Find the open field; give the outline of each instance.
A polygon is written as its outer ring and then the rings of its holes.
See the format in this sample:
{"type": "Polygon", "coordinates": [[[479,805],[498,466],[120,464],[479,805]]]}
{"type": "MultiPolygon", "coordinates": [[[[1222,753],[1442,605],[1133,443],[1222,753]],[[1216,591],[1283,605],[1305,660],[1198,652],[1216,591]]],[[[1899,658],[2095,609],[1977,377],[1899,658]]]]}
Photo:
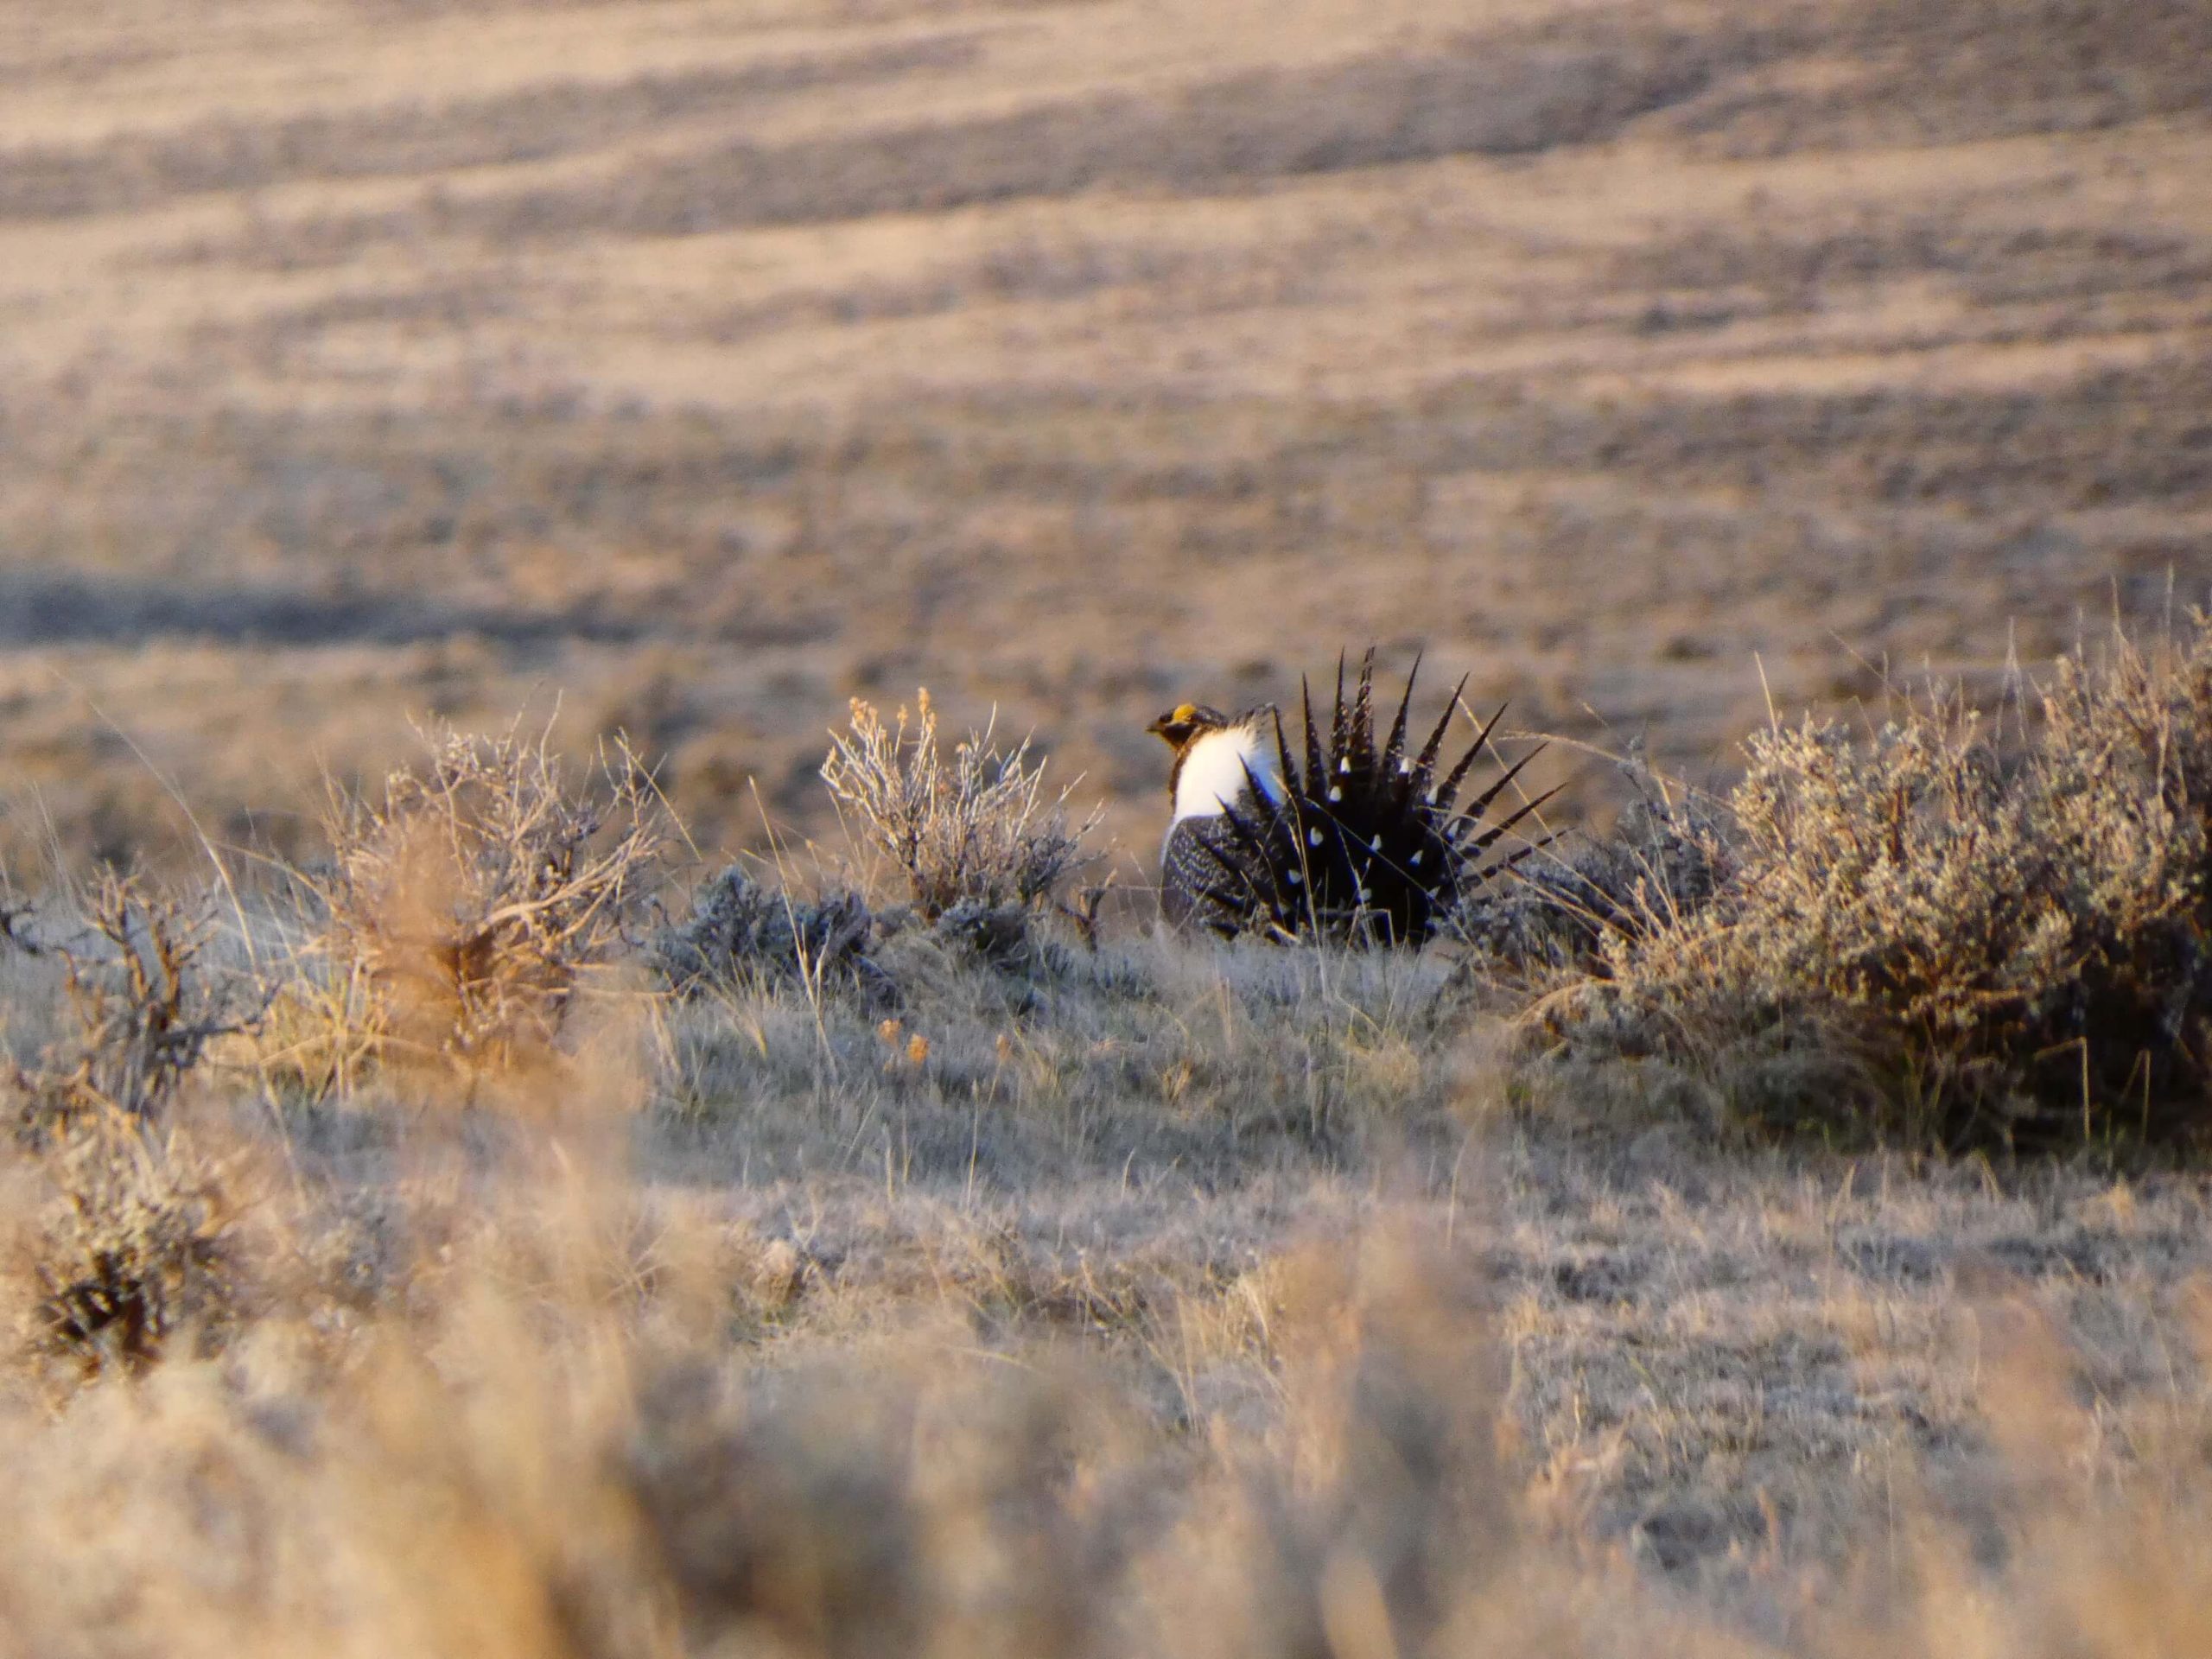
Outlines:
{"type": "Polygon", "coordinates": [[[2166,1656],[2212,1651],[2212,1185],[2201,1170],[2212,1020],[2212,639],[2173,624],[2212,584],[2212,11],[2196,0],[1491,0],[1452,7],[1382,0],[94,0],[0,10],[0,1655],[844,1656],[2166,1656]],[[1783,810],[1739,812],[1662,927],[1566,960],[1212,945],[1145,926],[1167,755],[1143,725],[1173,702],[1278,700],[1366,641],[1562,741],[1536,765],[1555,825],[1609,835],[1630,784],[1582,745],[1725,791],[1772,709],[1842,712],[1855,749],[1774,733],[1747,764],[1783,810]],[[1120,908],[933,918],[836,823],[817,769],[853,696],[893,707],[925,684],[952,728],[1029,733],[1099,831],[1120,908]],[[626,733],[674,810],[616,765],[600,830],[664,841],[531,936],[467,928],[559,860],[513,860],[488,894],[360,805],[334,849],[324,814],[395,765],[429,771],[410,719],[505,731],[517,713],[572,759],[626,733]],[[1856,712],[1925,669],[1991,702],[2087,636],[2085,712],[2013,726],[2000,764],[1937,713],[1879,738],[1856,712]],[[736,852],[768,852],[719,960],[669,932],[736,852]],[[137,861],[150,880],[119,900],[97,867],[137,861]]]}
{"type": "Polygon", "coordinates": [[[1950,0],[1946,4],[1266,6],[619,3],[474,8],[333,3],[19,11],[0,70],[0,763],[11,863],[42,851],[177,854],[182,825],[110,720],[228,836],[301,851],[323,773],[375,772],[404,747],[409,715],[502,720],[529,700],[576,746],[617,725],[666,760],[672,796],[707,844],[759,845],[760,810],[807,832],[824,823],[811,769],[849,696],[931,688],[953,715],[1028,729],[1105,798],[1129,848],[1153,846],[1162,760],[1141,726],[1173,701],[1274,698],[1370,638],[1516,702],[1515,721],[1619,747],[1633,737],[1700,782],[1726,776],[1764,702],[1839,704],[1873,687],[1872,664],[1980,675],[2202,585],[2212,497],[2210,24],[2194,1],[1950,0]]]}

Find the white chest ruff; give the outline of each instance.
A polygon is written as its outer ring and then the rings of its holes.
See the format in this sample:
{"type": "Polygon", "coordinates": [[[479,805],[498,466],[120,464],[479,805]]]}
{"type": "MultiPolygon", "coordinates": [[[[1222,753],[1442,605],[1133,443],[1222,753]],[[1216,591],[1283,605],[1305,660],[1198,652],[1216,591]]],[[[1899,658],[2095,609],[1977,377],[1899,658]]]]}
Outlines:
{"type": "Polygon", "coordinates": [[[1173,820],[1218,814],[1249,798],[1255,785],[1269,801],[1281,802],[1285,793],[1279,753],[1255,726],[1239,726],[1206,733],[1192,741],[1183,759],[1173,801],[1173,820]]]}

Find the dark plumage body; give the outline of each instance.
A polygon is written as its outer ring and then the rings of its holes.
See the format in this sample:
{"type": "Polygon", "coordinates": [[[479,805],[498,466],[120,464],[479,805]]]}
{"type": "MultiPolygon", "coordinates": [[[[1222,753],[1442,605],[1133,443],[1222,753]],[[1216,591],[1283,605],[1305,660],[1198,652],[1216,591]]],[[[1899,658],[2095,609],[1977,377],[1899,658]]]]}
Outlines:
{"type": "Polygon", "coordinates": [[[1228,937],[1241,930],[1241,907],[1217,898],[1211,890],[1219,880],[1224,863],[1235,855],[1225,818],[1217,816],[1179,818],[1172,824],[1162,847],[1160,899],[1162,916],[1173,926],[1198,926],[1228,937]]]}

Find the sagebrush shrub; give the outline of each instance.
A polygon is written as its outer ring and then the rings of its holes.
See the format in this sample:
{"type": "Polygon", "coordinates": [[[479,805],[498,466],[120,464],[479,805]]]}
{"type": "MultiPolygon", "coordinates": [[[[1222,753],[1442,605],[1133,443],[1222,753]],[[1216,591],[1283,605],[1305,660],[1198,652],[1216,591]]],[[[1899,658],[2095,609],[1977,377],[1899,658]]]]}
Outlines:
{"type": "Polygon", "coordinates": [[[1662,790],[1639,762],[1625,769],[1640,796],[1605,836],[1575,834],[1535,850],[1500,879],[1476,890],[1453,917],[1452,931],[1477,950],[1490,966],[1523,981],[1586,967],[1600,960],[1609,941],[1641,937],[1676,925],[1710,901],[1721,875],[1717,861],[1726,855],[1719,814],[1708,798],[1692,793],[1677,798],[1662,790]]]}
{"type": "Polygon", "coordinates": [[[812,984],[880,982],[882,975],[866,957],[875,920],[858,893],[838,890],[810,900],[759,882],[741,866],[733,864],[696,891],[690,916],[659,932],[651,943],[654,964],[672,989],[682,995],[707,986],[732,984],[751,978],[812,984]]]}
{"type": "Polygon", "coordinates": [[[237,1312],[237,1278],[231,1211],[219,1166],[200,1153],[181,1131],[105,1108],[73,1122],[43,1160],[52,1195],[39,1219],[30,1267],[35,1293],[30,1335],[37,1350],[75,1363],[87,1376],[113,1369],[138,1370],[157,1359],[173,1337],[189,1328],[205,1336],[217,1334],[237,1312]]]}
{"type": "Polygon", "coordinates": [[[47,1195],[24,1237],[32,1348],[72,1362],[86,1374],[149,1364],[179,1329],[219,1327],[235,1302],[231,1217],[221,1173],[170,1119],[183,1086],[216,1039],[246,1029],[258,1015],[244,988],[218,982],[203,967],[211,928],[203,915],[134,880],[107,874],[93,887],[78,929],[57,941],[19,943],[63,961],[67,1021],[34,1066],[9,1068],[16,1150],[47,1195]]]}
{"type": "Polygon", "coordinates": [[[77,1119],[105,1111],[142,1119],[157,1116],[213,1040],[239,1031],[255,1017],[245,997],[213,984],[200,967],[210,930],[206,917],[131,879],[103,874],[89,896],[79,934],[58,942],[23,946],[61,958],[69,1024],[33,1068],[12,1068],[5,1080],[13,1100],[16,1133],[34,1145],[65,1130],[77,1119]]]}
{"type": "Polygon", "coordinates": [[[2212,1038],[2212,632],[2200,618],[2184,636],[2147,652],[2121,638],[2098,660],[2079,653],[2059,663],[2024,734],[2001,740],[1990,721],[1946,700],[1910,708],[1864,734],[1827,721],[1770,729],[1751,742],[1749,770],[1729,799],[1731,828],[1709,833],[1711,861],[1725,874],[1711,904],[1655,928],[1614,931],[1603,944],[1603,982],[1551,1000],[1539,1014],[1555,1027],[1713,1059],[1720,1079],[1767,1096],[1751,1056],[1824,1050],[1856,1065],[1872,1088],[1767,1103],[1771,1109],[1834,1126],[1871,1099],[1887,1122],[1860,1125],[1949,1143],[2203,1134],[2212,1038]]]}
{"type": "Polygon", "coordinates": [[[512,731],[500,736],[433,735],[428,766],[393,772],[378,798],[339,798],[329,817],[334,872],[323,891],[330,954],[365,978],[374,1031],[386,1052],[453,1059],[472,1067],[505,1063],[550,1044],[558,1034],[582,976],[619,944],[662,838],[657,795],[626,748],[619,748],[599,766],[594,787],[574,787],[543,739],[527,742],[512,731]]]}
{"type": "Polygon", "coordinates": [[[987,907],[1045,904],[1068,877],[1091,860],[1083,841],[1099,822],[1097,812],[1071,828],[1065,809],[1074,782],[1048,798],[1044,791],[1045,760],[1030,763],[1028,739],[1009,751],[995,747],[989,727],[956,743],[949,759],[939,747],[937,709],[924,690],[912,718],[903,707],[889,726],[873,705],[855,698],[849,730],[834,737],[821,773],[851,829],[900,873],[914,906],[931,923],[963,901],[987,907]]]}

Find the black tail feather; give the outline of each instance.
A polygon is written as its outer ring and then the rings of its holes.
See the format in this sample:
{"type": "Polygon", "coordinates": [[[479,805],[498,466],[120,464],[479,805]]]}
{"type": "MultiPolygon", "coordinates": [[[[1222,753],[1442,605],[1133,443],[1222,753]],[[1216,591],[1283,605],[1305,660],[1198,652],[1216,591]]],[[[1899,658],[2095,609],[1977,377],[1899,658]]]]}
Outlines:
{"type": "MultiPolygon", "coordinates": [[[[1485,852],[1501,838],[1510,833],[1522,822],[1537,812],[1560,792],[1556,787],[1529,800],[1503,819],[1484,826],[1479,834],[1466,843],[1471,851],[1485,852]]],[[[1525,847],[1510,855],[1516,862],[1529,849],[1525,847]]]]}
{"type": "MultiPolygon", "coordinates": [[[[1412,792],[1417,798],[1429,798],[1433,783],[1435,766],[1453,716],[1460,706],[1467,681],[1464,675],[1446,705],[1433,729],[1416,758],[1412,781],[1412,792]]],[[[1481,747],[1487,733],[1478,733],[1475,747],[1481,747]]]]}
{"type": "Polygon", "coordinates": [[[1371,783],[1376,764],[1373,702],[1374,649],[1370,647],[1363,656],[1356,687],[1354,705],[1350,721],[1350,753],[1339,753],[1337,774],[1343,778],[1357,777],[1363,784],[1371,783]]]}
{"type": "Polygon", "coordinates": [[[1402,696],[1383,753],[1382,762],[1385,772],[1394,785],[1403,775],[1404,746],[1412,696],[1421,664],[1421,656],[1418,653],[1408,670],[1402,696]]]}
{"type": "MultiPolygon", "coordinates": [[[[1345,655],[1340,652],[1337,670],[1337,677],[1329,749],[1332,762],[1341,762],[1347,753],[1349,733],[1350,710],[1344,697],[1345,655]]],[[[1322,780],[1309,775],[1306,783],[1316,785],[1322,780]]]]}
{"type": "MultiPolygon", "coordinates": [[[[1318,728],[1314,720],[1309,684],[1305,677],[1300,677],[1305,760],[1304,778],[1315,779],[1325,776],[1326,763],[1322,753],[1318,728]]],[[[1338,717],[1340,725],[1342,718],[1341,677],[1341,661],[1340,658],[1338,717]]],[[[1283,773],[1287,780],[1294,775],[1287,766],[1283,773]]]]}
{"type": "Polygon", "coordinates": [[[1478,818],[1486,812],[1502,793],[1516,780],[1522,771],[1542,752],[1541,744],[1516,762],[1469,803],[1459,816],[1471,819],[1478,818]]]}
{"type": "Polygon", "coordinates": [[[1479,727],[1476,738],[1465,754],[1433,793],[1435,803],[1446,810],[1450,809],[1474,763],[1489,747],[1491,735],[1509,706],[1502,702],[1491,717],[1479,727]]]}

